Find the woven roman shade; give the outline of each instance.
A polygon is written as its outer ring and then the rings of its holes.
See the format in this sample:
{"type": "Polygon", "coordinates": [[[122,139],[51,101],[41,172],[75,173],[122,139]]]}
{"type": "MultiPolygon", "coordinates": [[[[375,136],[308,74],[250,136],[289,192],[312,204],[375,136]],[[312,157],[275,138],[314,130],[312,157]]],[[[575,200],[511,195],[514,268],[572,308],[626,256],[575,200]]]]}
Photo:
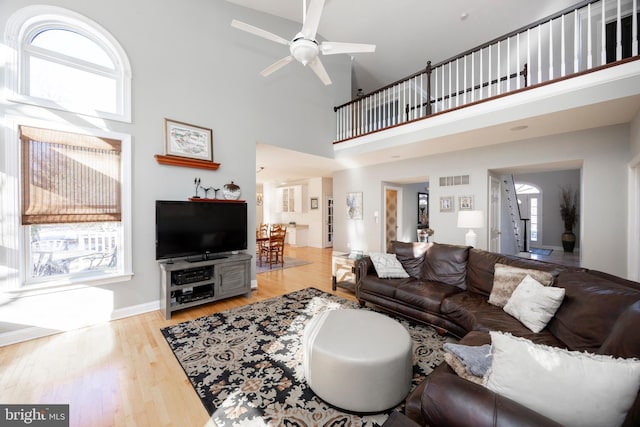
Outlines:
{"type": "Polygon", "coordinates": [[[121,141],[67,132],[24,126],[20,126],[20,133],[22,157],[22,225],[61,223],[121,221],[121,141]]]}

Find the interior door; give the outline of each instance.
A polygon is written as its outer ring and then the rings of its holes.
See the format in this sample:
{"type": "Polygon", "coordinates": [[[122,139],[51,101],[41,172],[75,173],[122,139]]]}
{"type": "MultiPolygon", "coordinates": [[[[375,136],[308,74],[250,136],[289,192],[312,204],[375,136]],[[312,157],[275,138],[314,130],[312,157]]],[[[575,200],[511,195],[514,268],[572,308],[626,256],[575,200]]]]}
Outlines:
{"type": "Polygon", "coordinates": [[[490,201],[489,206],[489,251],[497,253],[500,253],[501,223],[501,187],[500,178],[490,175],[489,192],[490,201]]]}
{"type": "Polygon", "coordinates": [[[334,204],[333,197],[327,197],[325,207],[326,205],[326,216],[324,232],[324,238],[323,247],[333,247],[333,237],[334,217],[333,219],[334,211],[334,204]]]}
{"type": "Polygon", "coordinates": [[[400,206],[401,194],[399,188],[391,187],[385,187],[385,216],[384,227],[385,245],[386,251],[390,253],[392,249],[391,246],[391,242],[398,239],[398,231],[400,224],[401,213],[400,212],[400,206]]]}

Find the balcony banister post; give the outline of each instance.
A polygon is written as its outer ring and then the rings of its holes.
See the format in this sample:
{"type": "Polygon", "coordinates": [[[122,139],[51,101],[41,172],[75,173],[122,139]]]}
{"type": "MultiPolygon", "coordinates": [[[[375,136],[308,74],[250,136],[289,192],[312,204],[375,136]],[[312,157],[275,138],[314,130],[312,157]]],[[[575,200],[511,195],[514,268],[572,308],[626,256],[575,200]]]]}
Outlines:
{"type": "Polygon", "coordinates": [[[528,87],[528,65],[529,64],[525,63],[521,72],[524,78],[524,86],[525,88],[528,87]]]}
{"type": "Polygon", "coordinates": [[[430,115],[432,114],[431,103],[431,76],[433,69],[431,63],[432,62],[428,60],[426,68],[427,84],[427,98],[426,115],[430,115]]]}

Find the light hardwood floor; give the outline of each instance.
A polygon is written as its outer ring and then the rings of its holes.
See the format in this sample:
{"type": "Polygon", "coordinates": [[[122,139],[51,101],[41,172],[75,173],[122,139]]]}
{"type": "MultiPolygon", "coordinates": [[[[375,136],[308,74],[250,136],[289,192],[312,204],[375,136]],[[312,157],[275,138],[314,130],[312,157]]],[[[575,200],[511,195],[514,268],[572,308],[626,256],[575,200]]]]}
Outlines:
{"type": "Polygon", "coordinates": [[[154,312],[0,348],[0,403],[7,404],[70,404],[70,425],[74,427],[127,426],[206,426],[209,416],[160,332],[163,327],[308,287],[313,287],[348,298],[355,299],[352,293],[343,290],[331,291],[331,249],[297,248],[287,247],[285,255],[313,262],[306,265],[257,275],[258,287],[249,298],[238,297],[174,313],[171,320],[166,321],[160,312],[154,312]]]}

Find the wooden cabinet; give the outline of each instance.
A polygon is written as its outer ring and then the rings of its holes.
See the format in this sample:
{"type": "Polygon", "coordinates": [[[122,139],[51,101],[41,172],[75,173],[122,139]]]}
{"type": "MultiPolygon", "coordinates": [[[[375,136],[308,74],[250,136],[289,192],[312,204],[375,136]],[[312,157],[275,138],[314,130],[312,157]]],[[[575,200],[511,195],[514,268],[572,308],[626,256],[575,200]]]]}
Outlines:
{"type": "Polygon", "coordinates": [[[160,263],[161,275],[161,292],[160,305],[166,319],[170,319],[173,311],[213,302],[221,299],[245,294],[248,298],[251,292],[250,269],[252,256],[247,254],[232,254],[216,259],[203,260],[195,262],[181,261],[160,263]]]}

